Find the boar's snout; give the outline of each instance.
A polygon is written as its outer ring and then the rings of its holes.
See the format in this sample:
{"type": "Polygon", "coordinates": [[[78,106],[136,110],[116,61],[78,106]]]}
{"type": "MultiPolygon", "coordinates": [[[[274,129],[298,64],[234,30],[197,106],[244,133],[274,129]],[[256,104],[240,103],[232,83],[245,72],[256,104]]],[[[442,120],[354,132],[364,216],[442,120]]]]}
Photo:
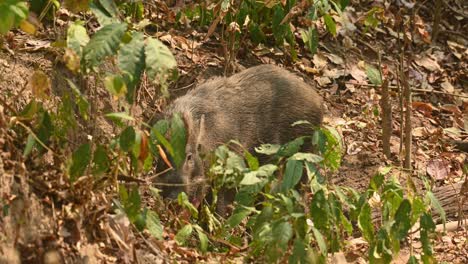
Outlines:
{"type": "Polygon", "coordinates": [[[183,183],[180,179],[180,178],[175,171],[172,171],[159,176],[156,180],[156,186],[161,190],[161,194],[163,198],[176,199],[179,193],[184,191],[183,184],[183,183]],[[160,186],[157,186],[159,182],[160,186]]]}

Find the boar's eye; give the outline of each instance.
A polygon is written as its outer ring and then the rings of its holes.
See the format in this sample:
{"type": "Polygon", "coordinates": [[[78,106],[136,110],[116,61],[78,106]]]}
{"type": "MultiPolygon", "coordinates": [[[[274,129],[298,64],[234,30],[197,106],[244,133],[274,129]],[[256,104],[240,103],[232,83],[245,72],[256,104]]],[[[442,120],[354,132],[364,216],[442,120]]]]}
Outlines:
{"type": "Polygon", "coordinates": [[[187,161],[191,161],[192,159],[192,153],[187,153],[186,155],[186,159],[187,161]]]}

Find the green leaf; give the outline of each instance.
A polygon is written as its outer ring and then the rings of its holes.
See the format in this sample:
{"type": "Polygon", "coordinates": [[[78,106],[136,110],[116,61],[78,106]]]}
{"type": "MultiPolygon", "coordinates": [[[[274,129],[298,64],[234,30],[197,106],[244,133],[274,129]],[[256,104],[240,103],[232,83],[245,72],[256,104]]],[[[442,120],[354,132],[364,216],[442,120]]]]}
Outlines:
{"type": "Polygon", "coordinates": [[[184,193],[186,192],[180,192],[178,196],[178,204],[185,208],[189,210],[189,211],[194,218],[198,218],[198,211],[196,207],[189,201],[188,196],[184,193]]]}
{"type": "Polygon", "coordinates": [[[320,230],[328,230],[329,226],[329,215],[330,209],[327,200],[325,196],[325,192],[321,189],[314,194],[310,207],[310,214],[312,218],[315,227],[319,229],[320,230]]]}
{"type": "Polygon", "coordinates": [[[197,232],[199,238],[200,244],[200,250],[203,252],[201,253],[206,253],[208,248],[208,239],[207,235],[206,235],[201,227],[197,225],[192,226],[194,227],[197,232]]]}
{"type": "Polygon", "coordinates": [[[78,105],[79,112],[85,121],[86,120],[88,119],[88,115],[89,103],[85,96],[82,94],[78,88],[71,80],[67,79],[66,79],[75,97],[76,104],[78,105]]]}
{"type": "Polygon", "coordinates": [[[412,208],[413,208],[411,216],[411,225],[414,225],[421,215],[426,212],[426,206],[424,203],[424,202],[421,197],[416,196],[416,197],[413,198],[412,203],[412,208]]]}
{"type": "Polygon", "coordinates": [[[444,224],[444,230],[445,228],[446,218],[446,214],[439,201],[431,191],[429,191],[426,193],[426,197],[430,199],[432,205],[436,210],[439,214],[443,224],[444,224]]]}
{"type": "Polygon", "coordinates": [[[283,251],[286,250],[288,242],[292,238],[293,234],[293,232],[292,227],[290,223],[286,221],[281,221],[274,224],[272,230],[272,236],[275,242],[276,246],[279,246],[283,251]]]}
{"type": "Polygon", "coordinates": [[[34,99],[32,99],[23,109],[18,115],[24,119],[29,119],[27,120],[34,118],[35,115],[42,109],[42,105],[34,99]]]}
{"type": "Polygon", "coordinates": [[[11,28],[19,25],[21,21],[27,18],[28,14],[28,7],[26,1],[8,0],[10,1],[0,1],[0,35],[7,33],[11,28]]]}
{"type": "Polygon", "coordinates": [[[146,226],[150,234],[154,237],[159,240],[162,240],[163,230],[163,228],[160,222],[160,220],[156,212],[150,210],[150,211],[147,212],[147,215],[146,226]]]}
{"type": "Polygon", "coordinates": [[[108,171],[108,170],[110,166],[110,161],[107,155],[107,153],[105,147],[101,145],[98,145],[94,153],[93,158],[93,165],[94,163],[93,170],[93,174],[98,175],[108,171]]]}
{"type": "Polygon", "coordinates": [[[119,47],[122,38],[127,29],[127,23],[113,23],[105,26],[98,31],[96,33],[91,39],[85,47],[83,53],[83,58],[85,63],[85,67],[93,68],[101,64],[107,56],[114,55],[119,47]]]}
{"type": "Polygon", "coordinates": [[[31,134],[29,134],[27,140],[24,151],[23,152],[23,157],[25,157],[26,158],[31,152],[36,143],[36,141],[33,135],[31,134]]]}
{"type": "Polygon", "coordinates": [[[285,172],[281,186],[281,191],[284,192],[295,187],[302,177],[303,167],[303,162],[298,160],[288,159],[286,166],[285,172]]]}
{"type": "Polygon", "coordinates": [[[171,69],[176,68],[177,64],[175,59],[173,55],[170,51],[162,42],[157,39],[152,38],[148,38],[146,44],[145,50],[146,60],[146,67],[148,75],[151,79],[155,80],[159,79],[157,77],[162,73],[164,73],[171,69]]]}
{"type": "Polygon", "coordinates": [[[185,159],[185,150],[187,142],[186,141],[186,131],[184,122],[179,114],[175,113],[171,120],[171,136],[170,143],[174,150],[173,156],[174,162],[178,169],[183,163],[185,159]]]}
{"type": "Polygon", "coordinates": [[[69,170],[70,180],[71,182],[75,182],[76,179],[84,174],[85,171],[90,162],[91,158],[91,145],[88,143],[84,144],[82,144],[72,155],[72,162],[69,170]]]}
{"type": "Polygon", "coordinates": [[[336,25],[333,19],[330,14],[326,14],[323,16],[325,24],[327,29],[332,35],[332,36],[336,36],[337,32],[336,31],[336,25]]]}
{"type": "Polygon", "coordinates": [[[276,171],[278,167],[275,165],[271,164],[267,164],[265,165],[260,167],[258,170],[245,173],[240,185],[253,185],[263,181],[265,179],[271,176],[276,171]]]}
{"type": "Polygon", "coordinates": [[[410,200],[404,199],[400,205],[395,215],[394,221],[395,221],[393,225],[392,226],[392,230],[395,235],[396,240],[401,240],[405,238],[406,237],[408,232],[411,227],[410,214],[411,216],[411,205],[409,201],[410,200]]]}
{"type": "Polygon", "coordinates": [[[112,17],[117,17],[118,15],[119,14],[117,5],[115,4],[113,0],[100,0],[98,1],[100,4],[108,14],[112,17]]]}
{"type": "Polygon", "coordinates": [[[128,196],[128,199],[124,200],[123,201],[125,213],[126,213],[130,221],[133,223],[138,219],[141,214],[140,215],[141,201],[141,197],[137,186],[134,186],[130,192],[128,196]]]}
{"type": "Polygon", "coordinates": [[[153,126],[151,130],[150,136],[152,141],[156,141],[157,143],[162,145],[169,153],[172,156],[174,156],[174,150],[170,142],[163,136],[165,133],[166,132],[162,133],[159,131],[165,131],[169,128],[167,127],[164,128],[158,127],[158,124],[162,124],[164,123],[168,124],[167,121],[164,120],[164,122],[158,121],[158,123],[153,126]]]}
{"type": "Polygon", "coordinates": [[[411,255],[410,258],[409,258],[407,263],[410,264],[418,264],[419,262],[415,256],[413,255],[411,255]]]}
{"type": "Polygon", "coordinates": [[[281,24],[281,23],[285,16],[285,12],[283,8],[279,5],[276,5],[273,9],[272,24],[271,26],[273,34],[275,41],[278,46],[283,46],[285,37],[287,33],[287,29],[289,28],[289,23],[287,23],[281,24]]]}
{"type": "Polygon", "coordinates": [[[82,52],[82,48],[86,46],[90,39],[87,33],[86,28],[82,25],[85,24],[81,21],[75,21],[74,23],[70,24],[70,25],[67,30],[67,40],[66,38],[67,47],[72,49],[78,56],[81,56],[82,52]]]}
{"type": "Polygon", "coordinates": [[[128,89],[127,99],[129,103],[133,102],[135,92],[135,88],[139,85],[141,74],[143,73],[145,66],[144,34],[140,32],[132,32],[132,40],[128,43],[121,47],[118,56],[118,66],[120,70],[124,73],[124,78],[127,85],[128,89]]]}
{"type": "Polygon", "coordinates": [[[127,85],[123,78],[119,75],[118,74],[116,75],[110,75],[105,77],[104,80],[104,85],[107,90],[116,98],[119,98],[124,96],[127,95],[127,85]]]}
{"type": "Polygon", "coordinates": [[[259,167],[259,163],[258,159],[249,152],[248,151],[244,151],[244,155],[247,161],[248,165],[251,171],[252,170],[257,170],[259,167]]]}
{"type": "Polygon", "coordinates": [[[263,144],[258,147],[255,147],[255,151],[260,154],[271,155],[273,155],[277,153],[281,147],[281,145],[271,144],[263,144]]]}
{"type": "Polygon", "coordinates": [[[311,153],[305,153],[299,152],[297,153],[296,153],[289,158],[290,160],[307,161],[313,163],[318,163],[324,160],[323,159],[321,156],[311,153]]]}
{"type": "Polygon", "coordinates": [[[312,263],[314,262],[310,262],[307,258],[307,254],[308,246],[301,238],[296,237],[294,241],[292,253],[289,258],[289,263],[294,264],[308,263],[312,263]]]}
{"type": "Polygon", "coordinates": [[[316,28],[314,27],[309,27],[308,31],[302,30],[301,33],[302,38],[307,47],[311,53],[313,55],[317,53],[319,37],[318,39],[318,32],[316,28]]]}
{"type": "Polygon", "coordinates": [[[187,241],[188,237],[189,238],[193,231],[193,226],[190,224],[188,224],[183,227],[183,228],[179,230],[175,237],[175,241],[180,245],[185,245],[187,241]]]}
{"type": "Polygon", "coordinates": [[[422,243],[422,247],[423,249],[424,255],[428,256],[432,256],[433,253],[431,241],[429,237],[430,233],[434,232],[434,231],[436,227],[431,215],[427,213],[425,213],[421,216],[420,221],[420,229],[421,227],[420,234],[420,239],[422,243]]]}
{"type": "Polygon", "coordinates": [[[229,227],[232,228],[233,228],[239,225],[251,212],[252,211],[243,208],[235,212],[230,216],[226,222],[229,227]]]}
{"type": "Polygon", "coordinates": [[[104,26],[115,23],[119,23],[120,21],[117,17],[113,17],[99,2],[94,1],[89,4],[90,9],[92,12],[96,17],[98,21],[101,26],[104,26]]]}
{"type": "MultiPolygon", "coordinates": [[[[40,141],[41,140],[44,144],[48,144],[50,138],[54,131],[54,128],[51,117],[48,112],[44,111],[42,115],[42,119],[40,125],[40,126],[36,134],[40,141]]],[[[41,150],[43,149],[42,145],[37,145],[40,149],[41,150]]]]}
{"type": "Polygon", "coordinates": [[[123,130],[119,137],[119,143],[122,150],[126,152],[130,151],[133,146],[135,143],[136,135],[134,130],[132,126],[128,126],[125,130],[123,130]]]}
{"type": "Polygon", "coordinates": [[[315,237],[317,243],[319,247],[320,251],[322,255],[327,256],[327,246],[325,240],[323,236],[317,228],[313,227],[311,228],[315,237]]]}
{"type": "Polygon", "coordinates": [[[107,117],[111,119],[118,120],[123,120],[134,121],[134,118],[128,115],[127,113],[123,112],[119,112],[115,113],[111,113],[104,115],[107,117]]]}
{"type": "Polygon", "coordinates": [[[380,71],[372,65],[366,64],[366,74],[371,83],[375,85],[381,85],[383,81],[382,82],[382,77],[380,71]]]}
{"type": "Polygon", "coordinates": [[[288,157],[298,152],[303,144],[304,144],[304,137],[299,137],[281,146],[277,153],[278,156],[283,157],[288,157]]]}
{"type": "Polygon", "coordinates": [[[358,225],[362,232],[364,237],[369,243],[373,243],[374,239],[374,228],[372,223],[371,208],[369,204],[366,202],[362,208],[358,218],[358,225]]]}

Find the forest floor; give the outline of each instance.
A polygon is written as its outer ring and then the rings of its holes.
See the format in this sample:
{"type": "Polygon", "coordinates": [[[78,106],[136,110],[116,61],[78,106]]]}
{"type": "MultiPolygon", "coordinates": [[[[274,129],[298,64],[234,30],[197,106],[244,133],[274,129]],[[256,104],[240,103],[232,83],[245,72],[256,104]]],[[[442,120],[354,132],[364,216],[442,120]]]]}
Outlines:
{"type": "MultiPolygon", "coordinates": [[[[211,253],[203,255],[195,249],[180,247],[171,239],[174,235],[171,230],[165,230],[166,240],[159,241],[138,232],[124,219],[109,215],[104,204],[112,202],[110,193],[85,193],[86,188],[70,189],[63,175],[64,168],[57,166],[52,153],[25,159],[21,157],[27,138],[20,138],[10,128],[11,120],[31,99],[32,93],[28,86],[29,77],[37,68],[43,71],[52,79],[51,105],[60,100],[60,91],[65,85],[62,77],[67,74],[56,50],[50,32],[45,29],[34,37],[14,30],[9,36],[8,42],[0,54],[0,195],[9,202],[10,214],[0,219],[0,249],[4,256],[0,263],[14,262],[19,257],[26,263],[62,263],[110,263],[117,262],[162,263],[168,260],[180,262],[242,262],[242,253],[211,253]],[[78,197],[86,197],[85,204],[78,197]],[[17,250],[13,250],[10,244],[15,244],[17,250]]],[[[378,32],[377,38],[361,32],[337,40],[328,36],[320,40],[319,54],[312,56],[304,52],[295,62],[288,61],[281,50],[262,46],[241,48],[233,65],[236,72],[254,65],[269,63],[281,65],[303,77],[306,82],[316,87],[325,100],[326,112],[325,124],[336,127],[343,136],[345,151],[340,170],[330,181],[363,190],[380,167],[387,165],[401,167],[400,134],[401,130],[398,94],[396,84],[398,53],[393,30],[378,32]],[[369,83],[364,63],[380,64],[392,89],[393,115],[391,145],[392,158],[388,159],[382,154],[379,109],[380,90],[369,83]]],[[[448,9],[442,18],[459,34],[441,33],[436,44],[429,45],[424,25],[431,23],[423,10],[418,18],[422,26],[413,37],[419,39],[419,44],[413,52],[412,62],[408,70],[412,85],[420,89],[413,94],[413,139],[412,160],[414,178],[429,177],[434,188],[461,185],[466,178],[463,170],[468,154],[456,149],[452,142],[467,140],[468,124],[468,61],[466,17],[460,21],[448,9]]],[[[180,74],[178,81],[169,88],[172,97],[179,96],[211,77],[224,75],[224,54],[216,33],[204,42],[204,32],[172,29],[158,32],[158,37],[169,47],[176,57],[180,74]]],[[[439,262],[468,263],[468,230],[466,225],[439,234],[434,243],[435,256],[439,262]]],[[[139,92],[132,116],[146,121],[165,106],[166,101],[158,99],[155,87],[144,82],[139,92]]],[[[349,263],[365,263],[366,243],[350,239],[350,247],[343,253],[349,263]]],[[[95,101],[102,101],[100,111],[113,111],[116,106],[99,83],[100,88],[91,93],[95,101]]],[[[104,136],[115,132],[107,120],[96,119],[94,125],[104,136]]],[[[394,263],[407,263],[409,255],[409,247],[405,246],[394,263]]],[[[461,211],[468,211],[467,190],[457,198],[461,201],[464,195],[465,202],[458,205],[461,211]]],[[[455,210],[447,214],[447,221],[456,221],[463,217],[455,210]]],[[[362,14],[357,8],[349,11],[350,23],[362,14]]],[[[415,241],[411,248],[420,251],[420,245],[415,241]]],[[[401,181],[405,182],[406,174],[400,173],[401,181]]],[[[82,140],[78,134],[73,140],[82,140]]],[[[387,17],[394,19],[390,11],[387,17]]]]}

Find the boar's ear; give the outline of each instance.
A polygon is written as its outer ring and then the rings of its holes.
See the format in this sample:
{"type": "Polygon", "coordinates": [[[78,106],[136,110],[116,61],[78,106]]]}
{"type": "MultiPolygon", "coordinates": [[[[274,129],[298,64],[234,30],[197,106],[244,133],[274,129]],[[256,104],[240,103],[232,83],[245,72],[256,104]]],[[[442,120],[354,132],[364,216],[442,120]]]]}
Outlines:
{"type": "Polygon", "coordinates": [[[199,131],[197,133],[196,145],[197,151],[199,151],[201,150],[201,146],[202,140],[204,136],[205,132],[205,115],[203,114],[200,119],[199,124],[199,131]]]}

